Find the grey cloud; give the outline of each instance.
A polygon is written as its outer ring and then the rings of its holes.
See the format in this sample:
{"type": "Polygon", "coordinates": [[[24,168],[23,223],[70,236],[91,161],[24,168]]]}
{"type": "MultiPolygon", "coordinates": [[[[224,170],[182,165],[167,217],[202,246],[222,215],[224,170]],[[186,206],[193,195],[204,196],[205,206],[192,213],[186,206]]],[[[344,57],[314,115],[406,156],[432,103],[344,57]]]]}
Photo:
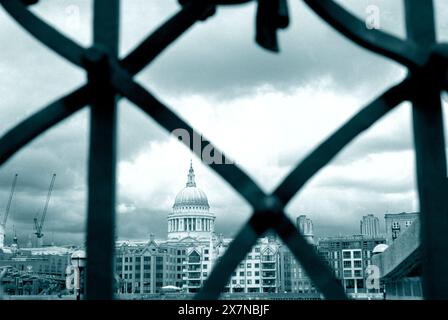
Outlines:
{"type": "MultiPolygon", "coordinates": [[[[232,8],[220,8],[216,16],[204,23],[198,23],[141,73],[137,79],[153,90],[162,98],[167,97],[195,94],[222,99],[232,99],[253,93],[259,86],[268,85],[278,90],[286,91],[322,78],[331,78],[336,90],[355,95],[369,96],[382,90],[399,79],[400,68],[395,64],[356,46],[338,34],[318,18],[300,1],[291,1],[292,25],[280,34],[281,53],[277,55],[262,50],[254,43],[254,22],[255,8],[253,4],[232,8]]],[[[47,222],[48,237],[52,236],[58,243],[83,242],[86,213],[86,193],[88,130],[88,111],[84,110],[36,140],[12,158],[0,171],[0,206],[6,203],[13,173],[19,173],[19,184],[8,230],[15,226],[21,239],[26,239],[32,232],[32,220],[37,210],[42,209],[51,174],[58,174],[47,222]]],[[[0,43],[7,43],[0,52],[0,86],[2,122],[0,128],[2,134],[23,118],[82,83],[85,78],[84,73],[44,47],[23,31],[0,9],[0,43]]],[[[315,233],[326,234],[337,228],[347,232],[358,227],[353,221],[368,208],[373,212],[384,212],[385,207],[400,211],[406,210],[409,204],[404,200],[391,201],[383,197],[384,189],[381,185],[361,185],[355,181],[341,179],[327,182],[327,192],[344,189],[339,196],[330,196],[335,212],[346,212],[338,220],[330,221],[321,217],[328,213],[328,208],[316,206],[315,233]]],[[[176,1],[134,1],[123,1],[122,51],[127,52],[153,29],[179,8],[176,1]]],[[[119,138],[119,160],[132,159],[148,142],[167,140],[167,133],[146,116],[124,100],[120,103],[119,138]]],[[[162,238],[166,231],[166,216],[170,208],[164,211],[138,207],[134,212],[117,214],[118,237],[146,238],[150,232],[162,238]]],[[[343,165],[371,153],[411,149],[413,143],[405,132],[397,135],[373,137],[353,143],[333,161],[332,165],[343,165]]],[[[229,235],[235,235],[250,213],[240,200],[226,203],[226,199],[220,199],[214,204],[218,214],[217,231],[229,235]]],[[[396,1],[373,1],[385,9],[384,28],[399,35],[402,30],[393,26],[400,16],[396,1]]],[[[34,10],[59,21],[63,6],[60,1],[44,1],[34,10]]],[[[89,38],[90,1],[75,1],[81,6],[83,23],[78,38],[82,40],[89,38]]],[[[280,166],[290,166],[296,163],[304,151],[293,151],[281,157],[280,166]]],[[[361,16],[368,1],[343,1],[355,12],[361,16]]],[[[405,185],[391,185],[389,192],[407,191],[405,185]]],[[[133,202],[120,196],[118,202],[133,202]]]]}
{"type": "Polygon", "coordinates": [[[267,52],[259,47],[253,42],[255,5],[248,5],[235,9],[220,9],[214,18],[196,26],[165,52],[158,59],[141,77],[144,82],[166,94],[181,93],[185,94],[198,93],[214,96],[220,99],[228,99],[238,95],[250,93],[259,86],[270,85],[279,90],[286,90],[304,85],[315,79],[326,77],[333,79],[338,89],[350,92],[366,86],[370,89],[383,88],[385,83],[393,83],[397,78],[398,68],[394,63],[364,50],[351,43],[322,22],[302,4],[296,2],[292,5],[292,26],[279,34],[283,51],[278,55],[267,52]]]}

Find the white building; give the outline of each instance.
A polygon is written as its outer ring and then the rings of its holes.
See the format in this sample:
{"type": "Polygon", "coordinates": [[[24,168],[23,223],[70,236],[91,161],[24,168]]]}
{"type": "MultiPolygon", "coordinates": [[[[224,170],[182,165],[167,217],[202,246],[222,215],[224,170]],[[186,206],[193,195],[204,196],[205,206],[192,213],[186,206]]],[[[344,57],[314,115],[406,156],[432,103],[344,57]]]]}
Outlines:
{"type": "Polygon", "coordinates": [[[310,244],[314,244],[314,240],[313,223],[311,219],[307,218],[307,216],[305,215],[300,215],[297,219],[297,227],[301,232],[305,238],[310,244]]]}
{"type": "Polygon", "coordinates": [[[361,235],[374,237],[378,237],[380,234],[379,219],[372,214],[367,214],[369,215],[364,216],[360,222],[360,229],[361,235]]]}

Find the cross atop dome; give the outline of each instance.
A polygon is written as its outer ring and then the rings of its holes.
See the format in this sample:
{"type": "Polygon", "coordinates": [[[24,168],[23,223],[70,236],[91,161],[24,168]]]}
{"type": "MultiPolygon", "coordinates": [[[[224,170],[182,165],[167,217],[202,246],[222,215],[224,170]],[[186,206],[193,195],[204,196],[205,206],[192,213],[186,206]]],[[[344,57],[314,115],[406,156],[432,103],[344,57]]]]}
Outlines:
{"type": "Polygon", "coordinates": [[[186,187],[196,187],[195,178],[194,170],[192,164],[192,160],[190,160],[190,167],[188,177],[188,181],[186,185],[186,187]]]}

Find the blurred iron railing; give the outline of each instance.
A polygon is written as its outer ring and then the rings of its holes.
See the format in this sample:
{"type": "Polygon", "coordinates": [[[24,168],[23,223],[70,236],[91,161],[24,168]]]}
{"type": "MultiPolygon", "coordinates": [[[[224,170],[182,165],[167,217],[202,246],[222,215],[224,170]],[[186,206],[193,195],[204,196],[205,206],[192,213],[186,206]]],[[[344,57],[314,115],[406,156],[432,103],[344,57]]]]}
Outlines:
{"type": "MultiPolygon", "coordinates": [[[[246,256],[259,237],[269,230],[277,233],[301,264],[318,289],[329,299],[347,299],[344,289],[325,262],[321,260],[284,212],[285,206],[310,178],[333,159],[346,145],[400,103],[407,100],[412,102],[418,188],[422,226],[424,296],[431,299],[448,298],[448,260],[446,248],[448,241],[448,196],[445,146],[440,92],[447,89],[448,46],[436,42],[433,1],[405,0],[407,39],[403,40],[377,29],[368,29],[365,23],[331,0],[303,0],[306,4],[324,20],[349,39],[371,51],[391,59],[408,68],[408,76],[402,82],[388,89],[351,118],[296,166],[272,194],[267,194],[240,168],[231,161],[223,161],[227,164],[207,164],[245,198],[254,210],[251,218],[241,229],[197,295],[195,299],[217,299],[238,263],[246,256]]],[[[87,83],[25,119],[0,138],[0,165],[5,163],[12,155],[45,131],[86,106],[90,106],[90,137],[88,197],[87,250],[87,299],[113,299],[113,267],[115,220],[116,158],[116,103],[119,98],[124,97],[139,107],[169,132],[179,129],[187,130],[191,136],[200,134],[146,89],[132,78],[184,32],[197,22],[211,17],[219,5],[234,5],[257,1],[256,30],[256,42],[266,49],[278,52],[277,31],[289,26],[287,0],[179,0],[182,8],[147,38],[132,52],[121,60],[118,56],[119,12],[119,0],[94,0],[94,42],[92,47],[84,48],[60,33],[33,14],[26,8],[39,0],[0,0],[3,7],[18,23],[41,42],[77,66],[86,70],[88,77],[87,83]]],[[[189,148],[201,159],[202,150],[189,148]]],[[[224,155],[215,147],[214,152],[224,155]]]]}

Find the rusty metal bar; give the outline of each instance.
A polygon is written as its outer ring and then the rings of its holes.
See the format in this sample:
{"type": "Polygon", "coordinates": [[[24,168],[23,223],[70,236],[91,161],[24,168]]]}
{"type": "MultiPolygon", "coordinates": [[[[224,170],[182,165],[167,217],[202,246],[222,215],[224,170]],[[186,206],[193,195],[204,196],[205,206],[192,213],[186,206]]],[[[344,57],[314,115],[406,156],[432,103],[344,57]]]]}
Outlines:
{"type": "MultiPolygon", "coordinates": [[[[418,91],[412,96],[414,139],[416,158],[417,180],[420,205],[421,235],[423,260],[423,288],[425,299],[448,299],[448,257],[446,247],[448,243],[448,196],[446,159],[442,111],[440,97],[440,89],[434,80],[436,76],[432,73],[426,74],[417,70],[412,70],[413,74],[418,77],[418,91]]],[[[409,38],[421,47],[430,48],[436,43],[434,12],[432,1],[409,0],[405,2],[407,34],[409,38]]]]}
{"type": "Polygon", "coordinates": [[[116,58],[118,54],[119,16],[119,0],[94,0],[94,48],[86,56],[89,75],[89,82],[95,91],[91,107],[89,171],[88,211],[87,234],[87,259],[86,296],[88,300],[112,299],[113,295],[115,235],[115,206],[116,184],[116,148],[117,114],[116,95],[109,81],[110,73],[109,69],[110,59],[116,58]]]}

